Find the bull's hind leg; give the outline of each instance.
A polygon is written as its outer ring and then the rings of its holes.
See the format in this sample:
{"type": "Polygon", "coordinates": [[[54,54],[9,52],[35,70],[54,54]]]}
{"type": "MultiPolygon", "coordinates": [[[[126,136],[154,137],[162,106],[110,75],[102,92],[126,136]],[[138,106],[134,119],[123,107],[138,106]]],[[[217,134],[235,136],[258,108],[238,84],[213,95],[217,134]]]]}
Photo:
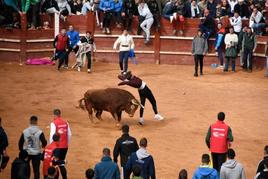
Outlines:
{"type": "Polygon", "coordinates": [[[101,110],[97,110],[96,115],[97,119],[102,120],[103,120],[101,116],[103,111],[101,110]]]}

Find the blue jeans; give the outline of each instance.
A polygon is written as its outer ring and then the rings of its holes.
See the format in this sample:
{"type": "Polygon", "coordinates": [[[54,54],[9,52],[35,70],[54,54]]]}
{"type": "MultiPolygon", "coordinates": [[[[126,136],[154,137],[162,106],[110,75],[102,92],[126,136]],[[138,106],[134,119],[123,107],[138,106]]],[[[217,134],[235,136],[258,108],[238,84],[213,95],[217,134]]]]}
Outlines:
{"type": "Polygon", "coordinates": [[[120,51],[119,54],[119,62],[120,68],[122,72],[127,72],[128,70],[128,63],[129,51],[120,51]]]}
{"type": "Polygon", "coordinates": [[[221,47],[217,49],[218,55],[218,57],[220,61],[220,65],[223,66],[224,60],[224,56],[223,49],[221,47]]]}
{"type": "Polygon", "coordinates": [[[265,23],[261,23],[257,24],[255,22],[252,26],[252,28],[253,28],[255,33],[258,35],[260,35],[261,34],[263,29],[265,28],[266,24],[265,23]]]}
{"type": "Polygon", "coordinates": [[[247,70],[247,69],[252,70],[252,60],[253,62],[252,58],[253,54],[253,51],[249,49],[244,49],[243,60],[243,68],[247,70]]]}
{"type": "Polygon", "coordinates": [[[224,71],[228,71],[230,59],[232,62],[232,71],[235,71],[236,61],[235,63],[236,59],[237,58],[227,57],[226,58],[226,62],[224,71]]]}
{"type": "Polygon", "coordinates": [[[201,30],[203,34],[204,32],[204,37],[207,39],[209,39],[210,35],[211,35],[213,30],[212,30],[208,28],[202,24],[200,24],[199,27],[201,30]]]}

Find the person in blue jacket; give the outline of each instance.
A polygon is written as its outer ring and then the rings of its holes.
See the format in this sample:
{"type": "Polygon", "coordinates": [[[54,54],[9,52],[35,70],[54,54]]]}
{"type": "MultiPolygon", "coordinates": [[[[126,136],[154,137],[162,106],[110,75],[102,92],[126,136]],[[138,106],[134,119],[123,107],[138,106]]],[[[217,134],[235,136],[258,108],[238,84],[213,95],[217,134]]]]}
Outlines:
{"type": "Polygon", "coordinates": [[[120,179],[120,174],[119,169],[117,164],[113,162],[110,156],[111,154],[109,153],[111,153],[109,148],[104,148],[103,151],[103,156],[100,163],[96,164],[94,171],[94,179],[120,179]]]}
{"type": "Polygon", "coordinates": [[[114,17],[117,28],[121,28],[122,20],[122,15],[121,17],[122,9],[123,1],[121,0],[114,0],[114,17]]]}
{"type": "Polygon", "coordinates": [[[73,25],[69,25],[69,31],[66,32],[68,33],[66,33],[69,38],[69,43],[70,43],[68,48],[66,61],[65,62],[64,67],[68,69],[68,63],[69,59],[68,57],[71,52],[74,51],[75,55],[76,54],[79,48],[78,45],[77,45],[80,40],[79,32],[75,31],[73,25]]]}
{"type": "Polygon", "coordinates": [[[99,9],[102,11],[103,15],[103,23],[102,21],[103,27],[103,33],[111,34],[110,33],[110,25],[113,14],[114,6],[114,0],[101,0],[100,3],[99,9]]]}
{"type": "Polygon", "coordinates": [[[140,167],[141,171],[141,177],[144,179],[154,179],[156,178],[155,171],[154,161],[152,156],[150,155],[146,149],[147,145],[147,140],[146,138],[142,138],[140,141],[140,149],[136,152],[132,153],[126,165],[126,173],[127,177],[125,177],[129,179],[131,173],[133,168],[136,167],[140,167]]]}
{"type": "Polygon", "coordinates": [[[210,179],[219,179],[219,176],[217,170],[213,169],[215,168],[210,168],[209,166],[210,160],[210,156],[207,154],[203,154],[202,157],[202,163],[197,169],[194,173],[193,177],[191,178],[194,179],[205,179],[203,178],[210,179]]]}
{"type": "Polygon", "coordinates": [[[225,32],[225,29],[220,22],[219,24],[218,22],[217,27],[218,29],[215,42],[215,50],[217,53],[220,63],[220,68],[223,68],[224,59],[223,48],[225,32]]]}

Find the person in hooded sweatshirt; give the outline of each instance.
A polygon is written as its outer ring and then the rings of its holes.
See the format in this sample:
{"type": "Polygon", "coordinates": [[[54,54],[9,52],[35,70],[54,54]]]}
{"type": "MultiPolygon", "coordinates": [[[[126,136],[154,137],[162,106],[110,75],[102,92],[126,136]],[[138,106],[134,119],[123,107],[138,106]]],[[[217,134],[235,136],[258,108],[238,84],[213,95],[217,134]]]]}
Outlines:
{"type": "Polygon", "coordinates": [[[255,179],[267,179],[268,177],[268,159],[266,159],[263,161],[264,167],[264,168],[261,172],[257,173],[257,176],[256,174],[255,179]]]}
{"type": "Polygon", "coordinates": [[[28,152],[29,156],[28,155],[29,161],[30,162],[31,160],[34,173],[34,177],[35,179],[39,179],[40,177],[40,165],[42,150],[42,148],[45,148],[47,144],[44,133],[43,132],[37,125],[38,121],[38,117],[36,116],[31,116],[30,121],[30,126],[24,130],[20,138],[19,143],[19,149],[21,150],[25,150],[28,152]]]}
{"type": "Polygon", "coordinates": [[[268,146],[267,144],[264,148],[264,158],[259,162],[256,173],[258,173],[264,170],[264,161],[267,160],[268,160],[268,146]]]}
{"type": "Polygon", "coordinates": [[[30,167],[28,161],[28,154],[26,150],[21,150],[19,153],[19,157],[14,160],[11,167],[11,179],[29,179],[30,177],[30,167]]]}
{"type": "Polygon", "coordinates": [[[244,168],[243,168],[242,164],[238,163],[235,159],[235,157],[236,155],[234,150],[232,149],[228,149],[227,156],[227,161],[221,166],[220,175],[220,179],[246,179],[245,172],[244,168]]]}
{"type": "Polygon", "coordinates": [[[197,169],[194,173],[193,177],[191,178],[194,179],[204,179],[202,178],[211,179],[219,179],[219,177],[217,172],[218,171],[214,169],[209,167],[210,159],[209,155],[207,154],[203,154],[202,157],[202,163],[197,169]]]}
{"type": "Polygon", "coordinates": [[[129,176],[126,177],[129,178],[130,174],[133,172],[133,168],[137,166],[138,166],[141,168],[141,172],[140,177],[141,175],[143,179],[154,179],[156,178],[155,171],[154,161],[153,157],[149,154],[146,148],[147,146],[147,140],[146,138],[142,138],[140,141],[140,149],[136,152],[131,154],[131,155],[126,165],[126,172],[129,176]]]}

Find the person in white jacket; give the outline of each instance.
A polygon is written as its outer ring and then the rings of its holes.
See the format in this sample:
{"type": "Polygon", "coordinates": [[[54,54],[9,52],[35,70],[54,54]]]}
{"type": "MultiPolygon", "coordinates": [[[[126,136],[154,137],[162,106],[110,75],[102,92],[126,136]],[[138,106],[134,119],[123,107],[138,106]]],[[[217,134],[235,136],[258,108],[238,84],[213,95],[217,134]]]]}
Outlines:
{"type": "Polygon", "coordinates": [[[144,17],[144,21],[140,24],[140,26],[143,30],[145,33],[145,44],[149,43],[150,35],[150,30],[152,25],[154,21],[153,16],[147,4],[143,1],[138,5],[138,11],[140,16],[144,17]]]}
{"type": "Polygon", "coordinates": [[[129,51],[134,49],[134,42],[132,36],[130,36],[127,30],[124,30],[122,35],[119,36],[115,42],[113,46],[113,49],[116,50],[119,44],[119,63],[121,71],[121,73],[126,73],[128,70],[128,63],[129,51]]]}
{"type": "Polygon", "coordinates": [[[233,18],[232,16],[229,20],[232,27],[233,25],[234,31],[237,35],[240,33],[240,32],[242,28],[242,21],[241,17],[240,17],[238,12],[235,12],[233,18]]]}
{"type": "Polygon", "coordinates": [[[234,31],[233,27],[231,27],[229,28],[229,32],[225,37],[224,42],[226,46],[226,61],[225,65],[224,72],[228,72],[228,70],[230,59],[232,62],[232,71],[235,72],[235,60],[237,55],[236,48],[238,42],[238,38],[237,34],[234,33],[234,31]]]}
{"type": "Polygon", "coordinates": [[[264,29],[266,25],[264,20],[263,15],[260,11],[258,11],[257,7],[254,7],[253,10],[252,14],[249,21],[249,26],[253,29],[256,34],[256,35],[260,35],[262,34],[262,30],[264,29]]]}
{"type": "Polygon", "coordinates": [[[243,168],[242,164],[238,163],[235,159],[235,157],[236,155],[234,150],[232,149],[228,149],[227,154],[227,158],[228,158],[226,162],[221,166],[220,175],[220,179],[246,179],[245,172],[244,168],[243,168]]]}

